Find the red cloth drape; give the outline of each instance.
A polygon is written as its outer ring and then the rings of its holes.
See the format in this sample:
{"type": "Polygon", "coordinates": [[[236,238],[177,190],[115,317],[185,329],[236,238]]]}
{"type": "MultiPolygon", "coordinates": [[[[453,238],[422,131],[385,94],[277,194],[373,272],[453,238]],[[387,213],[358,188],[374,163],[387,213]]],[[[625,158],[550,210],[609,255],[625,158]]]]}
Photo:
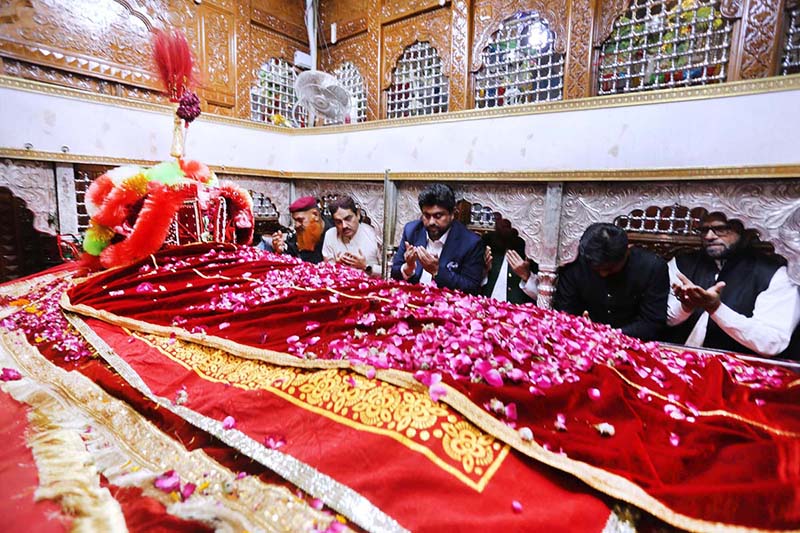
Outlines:
{"type": "MultiPolygon", "coordinates": [[[[351,353],[352,357],[416,372],[412,359],[371,357],[368,350],[392,352],[384,333],[403,321],[412,332],[395,345],[402,355],[431,348],[431,362],[453,370],[443,378],[481,408],[495,400],[517,407],[516,425],[530,427],[539,444],[628,479],[675,512],[693,518],[761,528],[800,528],[800,388],[794,376],[779,369],[754,366],[730,358],[674,353],[628,339],[610,330],[529,306],[507,306],[446,291],[366,279],[339,267],[313,266],[231,247],[223,249],[200,245],[161,252],[148,261],[98,275],[68,292],[72,305],[83,306],[85,312],[103,312],[108,320],[133,319],[142,330],[175,327],[173,331],[202,333],[209,342],[220,339],[249,350],[256,349],[327,359],[351,353]],[[463,339],[457,336],[471,325],[449,311],[467,305],[488,317],[503,315],[504,319],[482,319],[488,324],[475,344],[487,361],[500,357],[534,381],[558,366],[548,387],[519,385],[506,378],[500,387],[464,378],[456,369],[458,357],[441,355],[463,339]],[[548,342],[498,351],[515,329],[539,332],[548,342]],[[597,424],[613,424],[614,437],[600,435],[597,424]],[[425,343],[431,329],[441,334],[434,349],[425,343]],[[611,347],[618,350],[603,360],[595,355],[611,347]],[[514,359],[524,356],[524,363],[515,366],[514,359]]],[[[324,450],[335,456],[336,446],[324,450]]]]}

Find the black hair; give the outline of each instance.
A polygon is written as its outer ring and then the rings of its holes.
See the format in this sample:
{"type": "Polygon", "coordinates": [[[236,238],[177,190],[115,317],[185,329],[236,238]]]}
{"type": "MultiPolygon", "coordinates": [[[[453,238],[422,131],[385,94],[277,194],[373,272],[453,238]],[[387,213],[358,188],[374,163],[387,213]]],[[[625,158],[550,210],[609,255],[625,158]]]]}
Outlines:
{"type": "Polygon", "coordinates": [[[340,196],[333,200],[328,203],[328,209],[332,217],[338,209],[351,210],[356,216],[360,215],[355,203],[353,198],[349,196],[340,196]]]}
{"type": "Polygon", "coordinates": [[[420,209],[426,206],[438,206],[444,208],[452,213],[455,207],[455,195],[451,187],[445,184],[435,183],[430,185],[420,192],[418,199],[420,209]]]}
{"type": "Polygon", "coordinates": [[[580,239],[579,254],[587,263],[591,267],[598,267],[618,263],[625,258],[628,247],[628,240],[626,232],[622,229],[610,223],[594,223],[587,228],[580,239]]]}

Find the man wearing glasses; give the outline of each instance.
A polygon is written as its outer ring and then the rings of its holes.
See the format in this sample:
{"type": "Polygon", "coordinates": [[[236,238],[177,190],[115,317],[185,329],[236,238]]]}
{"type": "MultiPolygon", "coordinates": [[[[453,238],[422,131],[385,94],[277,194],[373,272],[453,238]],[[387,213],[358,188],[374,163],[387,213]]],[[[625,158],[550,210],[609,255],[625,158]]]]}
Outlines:
{"type": "Polygon", "coordinates": [[[800,320],[800,294],[796,285],[791,282],[781,258],[767,256],[754,249],[739,220],[727,220],[724,214],[715,212],[705,216],[697,229],[703,244],[703,249],[677,256],[668,263],[672,290],[668,298],[667,323],[672,327],[671,340],[690,346],[701,346],[729,351],[775,356],[787,348],[794,330],[800,320]]]}

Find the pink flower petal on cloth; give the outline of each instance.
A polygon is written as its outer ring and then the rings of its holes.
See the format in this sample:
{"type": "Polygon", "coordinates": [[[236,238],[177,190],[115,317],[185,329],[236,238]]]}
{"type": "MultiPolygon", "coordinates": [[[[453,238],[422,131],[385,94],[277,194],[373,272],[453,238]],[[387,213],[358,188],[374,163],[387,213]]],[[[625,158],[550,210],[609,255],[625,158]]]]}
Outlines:
{"type": "Polygon", "coordinates": [[[437,402],[443,397],[447,395],[447,391],[443,383],[438,382],[429,387],[429,396],[433,402],[437,402]]]}
{"type": "Polygon", "coordinates": [[[169,493],[180,489],[180,477],[175,470],[170,470],[157,477],[154,481],[154,486],[164,492],[169,493]]]}
{"type": "Polygon", "coordinates": [[[321,510],[323,508],[324,504],[321,499],[315,498],[311,500],[310,505],[313,509],[317,510],[321,510]]]}
{"type": "Polygon", "coordinates": [[[264,440],[264,445],[269,448],[275,450],[281,447],[286,443],[285,438],[278,436],[267,436],[264,440]]]}
{"type": "Polygon", "coordinates": [[[183,502],[190,497],[195,492],[196,486],[194,483],[186,483],[181,489],[180,491],[183,502]]]}
{"type": "Polygon", "coordinates": [[[512,504],[512,510],[516,513],[518,514],[522,512],[523,508],[522,504],[518,501],[513,499],[512,504]]]}
{"type": "Polygon", "coordinates": [[[231,326],[229,322],[223,322],[218,325],[219,329],[222,330],[226,329],[231,326]]]}
{"type": "Polygon", "coordinates": [[[517,408],[515,403],[511,402],[505,406],[504,413],[505,411],[505,416],[508,420],[513,421],[517,421],[517,408]]]}
{"type": "Polygon", "coordinates": [[[234,428],[236,424],[235,419],[231,416],[229,415],[224,418],[222,423],[223,429],[229,430],[230,429],[234,428]]]}
{"type": "Polygon", "coordinates": [[[597,400],[600,398],[601,394],[599,389],[595,388],[589,388],[588,393],[589,397],[593,400],[597,400]]]}
{"type": "Polygon", "coordinates": [[[365,374],[368,379],[372,379],[375,377],[376,373],[376,372],[375,368],[371,367],[369,368],[368,368],[365,374]]]}
{"type": "Polygon", "coordinates": [[[677,434],[673,433],[670,433],[669,440],[671,445],[677,447],[680,443],[680,438],[677,434]]]}
{"type": "Polygon", "coordinates": [[[10,368],[3,368],[0,374],[0,380],[5,381],[13,381],[20,380],[23,376],[16,369],[10,368]]]}

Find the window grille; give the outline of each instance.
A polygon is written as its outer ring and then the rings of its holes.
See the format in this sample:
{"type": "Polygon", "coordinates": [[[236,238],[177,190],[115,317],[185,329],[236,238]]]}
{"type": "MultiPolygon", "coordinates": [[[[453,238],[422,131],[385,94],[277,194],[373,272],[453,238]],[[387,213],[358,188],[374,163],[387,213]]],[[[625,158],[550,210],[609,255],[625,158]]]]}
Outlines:
{"type": "MultiPolygon", "coordinates": [[[[366,96],[363,79],[360,73],[352,62],[346,62],[334,71],[334,75],[348,92],[351,99],[351,106],[349,118],[345,118],[345,123],[358,123],[366,121],[366,96]]],[[[327,120],[326,123],[331,123],[327,120]]]]}
{"type": "Polygon", "coordinates": [[[564,56],[554,51],[555,36],[545,20],[541,18],[537,12],[518,12],[503,23],[498,31],[494,33],[488,45],[482,52],[483,66],[475,75],[475,108],[481,108],[558,100],[562,99],[564,56]]]}
{"type": "Polygon", "coordinates": [[[800,6],[786,12],[787,27],[786,38],[780,72],[784,75],[800,73],[800,6]]]}
{"type": "Polygon", "coordinates": [[[393,73],[393,82],[388,90],[387,99],[387,118],[394,118],[448,112],[448,99],[449,83],[442,72],[442,61],[437,51],[427,42],[417,42],[407,48],[398,60],[393,73]]]}
{"type": "Polygon", "coordinates": [[[722,82],[726,80],[731,41],[732,22],[722,17],[719,10],[719,0],[683,0],[677,3],[660,0],[633,0],[632,7],[615,22],[612,33],[600,50],[598,66],[598,94],[620,93],[722,82]]]}
{"type": "Polygon", "coordinates": [[[294,117],[294,110],[297,99],[294,89],[294,85],[297,75],[293,66],[281,59],[271,58],[269,62],[264,64],[259,71],[256,85],[251,88],[250,96],[251,112],[251,119],[255,121],[270,122],[280,125],[290,123],[295,126],[305,127],[307,122],[307,113],[300,112],[298,117],[294,117]]]}

